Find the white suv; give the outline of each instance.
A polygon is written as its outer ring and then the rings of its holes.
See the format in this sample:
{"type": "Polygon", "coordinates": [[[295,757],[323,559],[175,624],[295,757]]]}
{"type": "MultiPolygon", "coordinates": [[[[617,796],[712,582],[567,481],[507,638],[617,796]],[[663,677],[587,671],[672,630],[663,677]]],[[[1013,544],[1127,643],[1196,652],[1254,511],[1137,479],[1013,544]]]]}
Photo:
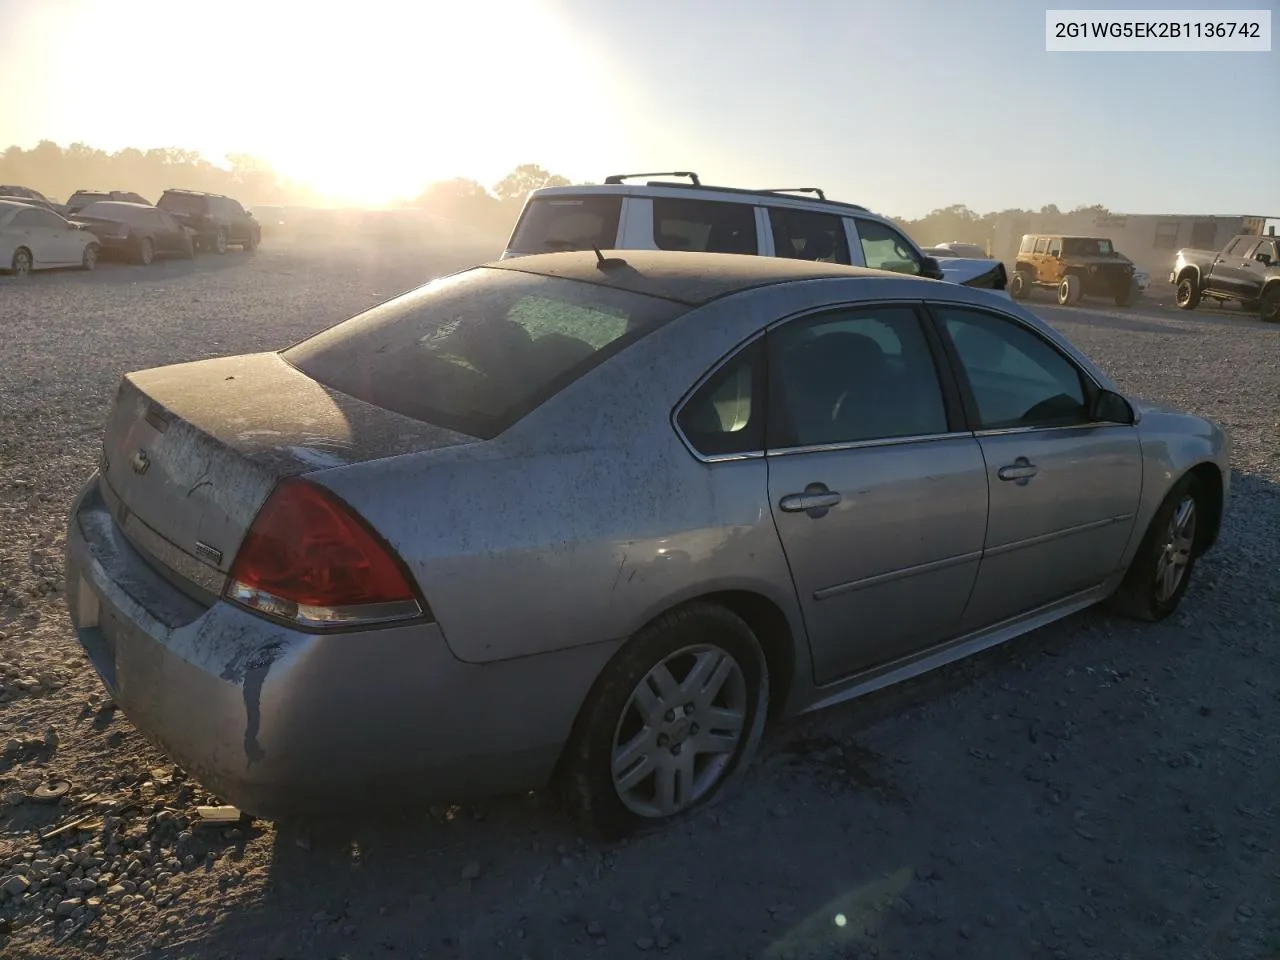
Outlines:
{"type": "Polygon", "coordinates": [[[541,188],[531,192],[502,257],[566,250],[597,249],[655,249],[748,254],[825,261],[903,272],[1005,292],[1006,272],[1002,262],[988,259],[936,258],[928,256],[892,222],[857,205],[830,200],[817,188],[750,190],[703,185],[694,172],[611,175],[600,185],[541,188]],[[657,181],[629,185],[623,181],[638,177],[689,177],[690,183],[657,181]]]}

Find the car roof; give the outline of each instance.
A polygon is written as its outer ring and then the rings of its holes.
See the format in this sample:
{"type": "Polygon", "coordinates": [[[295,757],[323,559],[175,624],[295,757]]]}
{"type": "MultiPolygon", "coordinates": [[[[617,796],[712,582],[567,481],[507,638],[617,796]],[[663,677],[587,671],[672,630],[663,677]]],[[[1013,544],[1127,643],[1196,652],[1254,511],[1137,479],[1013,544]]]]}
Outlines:
{"type": "Polygon", "coordinates": [[[39,209],[38,205],[23,201],[19,199],[0,198],[0,212],[10,212],[20,209],[30,209],[35,208],[39,209]]]}
{"type": "Polygon", "coordinates": [[[1106,240],[1110,243],[1110,238],[1106,236],[1094,235],[1075,235],[1056,233],[1034,233],[1030,234],[1025,234],[1023,238],[1044,238],[1070,240],[1106,240]]]}
{"type": "Polygon", "coordinates": [[[88,205],[81,211],[82,215],[86,210],[93,209],[100,210],[104,209],[111,210],[124,210],[128,211],[147,210],[151,210],[156,209],[150,205],[126,201],[106,200],[100,200],[88,205]]]}
{"type": "Polygon", "coordinates": [[[540,188],[530,192],[529,199],[559,196],[629,196],[648,197],[684,195],[696,199],[745,202],[823,211],[853,213],[880,219],[886,219],[861,205],[831,199],[797,195],[797,190],[806,190],[810,188],[759,190],[712,185],[659,181],[649,181],[643,184],[612,183],[549,187],[540,188]]]}
{"type": "Polygon", "coordinates": [[[691,306],[698,306],[720,297],[748,289],[788,282],[826,278],[879,277],[914,279],[899,273],[838,264],[751,255],[673,251],[625,250],[600,252],[603,256],[621,259],[623,263],[601,269],[595,251],[576,251],[535,254],[491,262],[484,267],[574,280],[671,300],[691,306]]]}

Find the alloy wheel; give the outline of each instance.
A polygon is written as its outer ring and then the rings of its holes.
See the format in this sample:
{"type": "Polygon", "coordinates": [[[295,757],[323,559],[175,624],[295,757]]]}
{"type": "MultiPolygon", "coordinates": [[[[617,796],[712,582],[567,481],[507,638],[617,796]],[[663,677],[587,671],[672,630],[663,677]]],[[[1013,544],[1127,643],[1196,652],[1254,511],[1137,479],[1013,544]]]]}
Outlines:
{"type": "Polygon", "coordinates": [[[714,789],[726,772],[746,732],[748,690],[744,672],[732,655],[716,645],[705,644],[678,649],[653,667],[642,679],[629,698],[614,732],[611,761],[613,786],[629,811],[646,818],[668,817],[688,809],[714,789]]]}
{"type": "Polygon", "coordinates": [[[1156,597],[1159,603],[1166,603],[1175,595],[1185,576],[1191,557],[1196,529],[1196,500],[1188,494],[1182,498],[1169,523],[1156,564],[1156,597]]]}

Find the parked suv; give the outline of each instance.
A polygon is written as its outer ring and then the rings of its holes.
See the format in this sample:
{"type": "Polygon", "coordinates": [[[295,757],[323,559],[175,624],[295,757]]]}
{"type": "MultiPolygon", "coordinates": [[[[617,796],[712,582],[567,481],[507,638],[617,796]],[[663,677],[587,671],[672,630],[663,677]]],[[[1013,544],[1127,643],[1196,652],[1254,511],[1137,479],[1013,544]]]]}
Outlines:
{"type": "Polygon", "coordinates": [[[1055,288],[1059,305],[1073,305],[1087,295],[1110,297],[1117,306],[1129,306],[1135,293],[1135,271],[1133,262],[1117,252],[1109,238],[1029,234],[1022,237],[1009,292],[1014,299],[1026,299],[1034,287],[1055,288]]]}
{"type": "Polygon", "coordinates": [[[79,212],[90,205],[99,201],[115,201],[152,206],[150,202],[135,192],[114,190],[105,191],[89,190],[78,190],[68,198],[65,205],[66,215],[70,216],[79,212]]]}
{"type": "Polygon", "coordinates": [[[695,172],[610,175],[602,185],[541,188],[531,192],[502,257],[508,257],[561,250],[604,249],[661,249],[774,256],[872,267],[1004,291],[1006,277],[1004,265],[995,260],[939,259],[927,255],[891,221],[855,204],[828,200],[818,188],[755,190],[703,185],[695,172]],[[685,177],[691,182],[652,181],[629,185],[626,180],[651,177],[685,177]]]}
{"type": "Polygon", "coordinates": [[[261,237],[261,225],[238,201],[226,196],[183,189],[168,189],[164,193],[156,205],[195,231],[197,244],[202,248],[224,255],[229,245],[237,245],[246,251],[253,251],[259,245],[261,237]]]}

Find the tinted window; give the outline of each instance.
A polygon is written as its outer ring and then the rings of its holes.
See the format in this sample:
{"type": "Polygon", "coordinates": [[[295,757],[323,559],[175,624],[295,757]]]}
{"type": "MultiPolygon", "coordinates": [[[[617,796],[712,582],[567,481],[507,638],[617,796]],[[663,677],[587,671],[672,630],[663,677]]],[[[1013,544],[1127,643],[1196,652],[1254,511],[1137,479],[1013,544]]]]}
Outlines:
{"type": "Polygon", "coordinates": [[[691,445],[701,453],[708,456],[761,451],[764,446],[764,411],[761,397],[763,354],[763,339],[759,339],[722,366],[704,383],[682,409],[678,418],[679,426],[691,445]]]}
{"type": "Polygon", "coordinates": [[[1112,256],[1115,252],[1109,239],[1089,238],[1065,238],[1063,242],[1063,251],[1070,256],[1083,256],[1087,257],[1106,256],[1112,256]]]}
{"type": "Polygon", "coordinates": [[[65,220],[56,214],[43,208],[32,211],[36,216],[33,222],[40,226],[55,229],[66,229],[68,225],[65,220]]]}
{"type": "Polygon", "coordinates": [[[770,447],[805,446],[947,433],[948,423],[936,366],[916,313],[908,306],[892,306],[837,311],[793,322],[769,333],[770,447]]]}
{"type": "Polygon", "coordinates": [[[851,263],[843,219],[833,215],[795,209],[770,207],[768,211],[775,248],[775,254],[779,257],[847,264],[851,263]]]}
{"type": "Polygon", "coordinates": [[[918,275],[922,271],[919,257],[902,234],[890,227],[877,221],[859,219],[856,224],[865,261],[868,267],[918,275]]]}
{"type": "Polygon", "coordinates": [[[16,227],[35,227],[41,225],[35,209],[30,208],[21,210],[12,217],[11,224],[16,227]]]}
{"type": "Polygon", "coordinates": [[[738,203],[657,197],[652,200],[654,241],[659,249],[746,254],[753,255],[759,253],[753,206],[738,203]]]}
{"type": "Polygon", "coordinates": [[[1082,378],[1076,366],[1041,337],[1019,324],[990,314],[959,308],[938,308],[946,330],[954,346],[976,402],[980,429],[1066,425],[1088,422],[1086,396],[1082,378]]]}
{"type": "Polygon", "coordinates": [[[183,194],[164,194],[158,204],[167,210],[180,214],[195,215],[203,215],[205,208],[205,197],[183,194]]]}
{"type": "Polygon", "coordinates": [[[542,253],[563,250],[608,249],[616,247],[622,197],[535,198],[527,204],[510,244],[510,249],[519,253],[542,253]]]}
{"type": "Polygon", "coordinates": [[[430,283],[339,324],[285,351],[283,356],[309,376],[334,389],[401,414],[486,438],[493,436],[606,358],[689,308],[677,303],[580,282],[489,268],[478,268],[430,283]]]}

